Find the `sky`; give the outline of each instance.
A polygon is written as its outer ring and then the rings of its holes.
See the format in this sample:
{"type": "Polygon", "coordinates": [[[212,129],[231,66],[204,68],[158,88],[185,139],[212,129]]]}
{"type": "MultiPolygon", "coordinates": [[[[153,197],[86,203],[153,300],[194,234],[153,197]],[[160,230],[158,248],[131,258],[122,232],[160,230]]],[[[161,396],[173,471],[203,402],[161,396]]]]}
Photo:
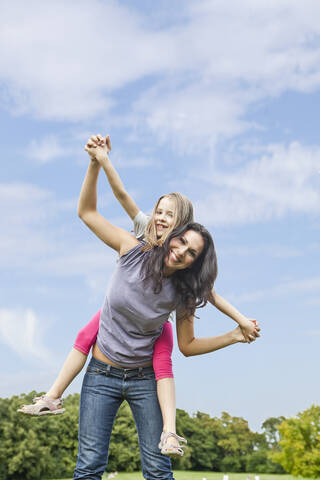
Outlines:
{"type": "MultiPolygon", "coordinates": [[[[185,358],[175,344],[173,360],[177,391],[177,405],[191,414],[200,411],[219,417],[222,411],[247,419],[252,430],[259,430],[263,421],[272,416],[292,416],[320,401],[320,385],[318,381],[320,282],[320,137],[320,3],[316,0],[271,0],[262,3],[251,0],[209,1],[205,0],[140,2],[105,0],[76,1],[2,0],[0,8],[0,129],[2,163],[0,185],[1,234],[0,239],[1,288],[0,293],[0,397],[48,389],[74,342],[77,333],[101,306],[117,255],[93,236],[77,216],[77,200],[89,159],[83,148],[90,134],[110,134],[113,147],[111,159],[131,195],[144,213],[150,213],[159,195],[177,190],[188,196],[194,204],[196,219],[207,227],[213,235],[218,258],[219,274],[214,288],[245,315],[260,321],[262,337],[252,344],[239,344],[207,355],[185,358]]],[[[212,336],[234,329],[234,322],[210,305],[198,312],[196,336],[212,336]]],[[[132,224],[113,196],[103,173],[99,181],[99,210],[108,220],[131,231],[132,224]]],[[[65,393],[80,392],[83,372],[65,393]]]]}

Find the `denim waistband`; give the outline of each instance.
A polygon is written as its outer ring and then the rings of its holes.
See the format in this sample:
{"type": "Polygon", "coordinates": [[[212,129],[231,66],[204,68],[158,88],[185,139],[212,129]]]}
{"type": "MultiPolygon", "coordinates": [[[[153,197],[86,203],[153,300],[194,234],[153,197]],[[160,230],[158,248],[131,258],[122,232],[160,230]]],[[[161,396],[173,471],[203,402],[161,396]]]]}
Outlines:
{"type": "Polygon", "coordinates": [[[116,367],[112,366],[93,357],[91,357],[88,367],[94,367],[98,369],[107,375],[111,375],[116,376],[122,378],[128,378],[137,376],[140,377],[145,375],[155,373],[152,366],[143,367],[129,368],[124,368],[116,367]]]}

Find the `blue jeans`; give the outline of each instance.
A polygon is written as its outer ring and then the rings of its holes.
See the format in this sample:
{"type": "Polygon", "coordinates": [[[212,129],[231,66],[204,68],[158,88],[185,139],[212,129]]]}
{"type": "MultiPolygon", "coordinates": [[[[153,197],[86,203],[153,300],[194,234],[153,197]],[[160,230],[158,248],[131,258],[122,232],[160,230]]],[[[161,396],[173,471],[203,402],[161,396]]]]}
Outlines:
{"type": "Polygon", "coordinates": [[[115,368],[92,357],[83,381],[80,403],[79,434],[79,445],[76,469],[74,473],[74,479],[100,480],[107,464],[109,444],[114,420],[117,412],[123,400],[127,400],[133,414],[138,434],[143,476],[148,480],[174,480],[171,468],[171,463],[169,458],[161,454],[158,445],[162,429],[162,418],[157,396],[156,383],[152,367],[129,369],[115,368]]]}

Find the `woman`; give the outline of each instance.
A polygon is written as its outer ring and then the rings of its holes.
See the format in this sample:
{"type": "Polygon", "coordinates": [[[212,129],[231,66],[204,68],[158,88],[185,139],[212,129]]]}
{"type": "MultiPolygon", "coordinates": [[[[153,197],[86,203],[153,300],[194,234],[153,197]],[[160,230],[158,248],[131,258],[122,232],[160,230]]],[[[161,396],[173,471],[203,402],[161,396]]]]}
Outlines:
{"type": "Polygon", "coordinates": [[[111,224],[98,213],[96,207],[96,188],[100,165],[108,153],[106,147],[97,147],[95,151],[95,159],[91,160],[81,191],[79,203],[79,216],[100,239],[118,252],[120,257],[107,294],[101,315],[99,332],[93,355],[83,382],[80,405],[79,450],[74,479],[100,479],[107,461],[108,448],[113,422],[117,411],[124,398],[128,401],[133,413],[138,431],[143,473],[146,479],[173,479],[169,458],[161,455],[157,445],[162,429],[161,414],[158,403],[152,363],[153,345],[172,309],[177,311],[177,331],[179,348],[186,356],[207,353],[234,343],[245,341],[240,328],[218,337],[195,339],[193,329],[193,319],[195,308],[207,304],[216,275],[216,257],[211,236],[201,225],[193,223],[182,227],[170,234],[162,247],[154,247],[141,243],[127,232],[111,224]]]}

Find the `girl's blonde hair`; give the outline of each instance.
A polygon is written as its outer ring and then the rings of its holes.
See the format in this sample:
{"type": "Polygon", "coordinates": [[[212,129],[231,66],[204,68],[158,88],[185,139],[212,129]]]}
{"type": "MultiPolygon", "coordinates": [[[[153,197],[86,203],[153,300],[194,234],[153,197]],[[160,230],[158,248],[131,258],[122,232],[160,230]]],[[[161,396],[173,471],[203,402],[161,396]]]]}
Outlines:
{"type": "Polygon", "coordinates": [[[191,202],[187,197],[182,194],[178,192],[175,192],[163,195],[158,199],[158,200],[153,210],[152,215],[147,225],[145,232],[145,239],[147,243],[147,249],[152,248],[156,246],[162,246],[167,238],[169,236],[173,229],[194,221],[193,206],[191,202]],[[171,226],[163,234],[159,240],[157,237],[156,227],[154,218],[160,201],[164,198],[169,198],[173,200],[175,205],[174,216],[174,220],[171,226]]]}

